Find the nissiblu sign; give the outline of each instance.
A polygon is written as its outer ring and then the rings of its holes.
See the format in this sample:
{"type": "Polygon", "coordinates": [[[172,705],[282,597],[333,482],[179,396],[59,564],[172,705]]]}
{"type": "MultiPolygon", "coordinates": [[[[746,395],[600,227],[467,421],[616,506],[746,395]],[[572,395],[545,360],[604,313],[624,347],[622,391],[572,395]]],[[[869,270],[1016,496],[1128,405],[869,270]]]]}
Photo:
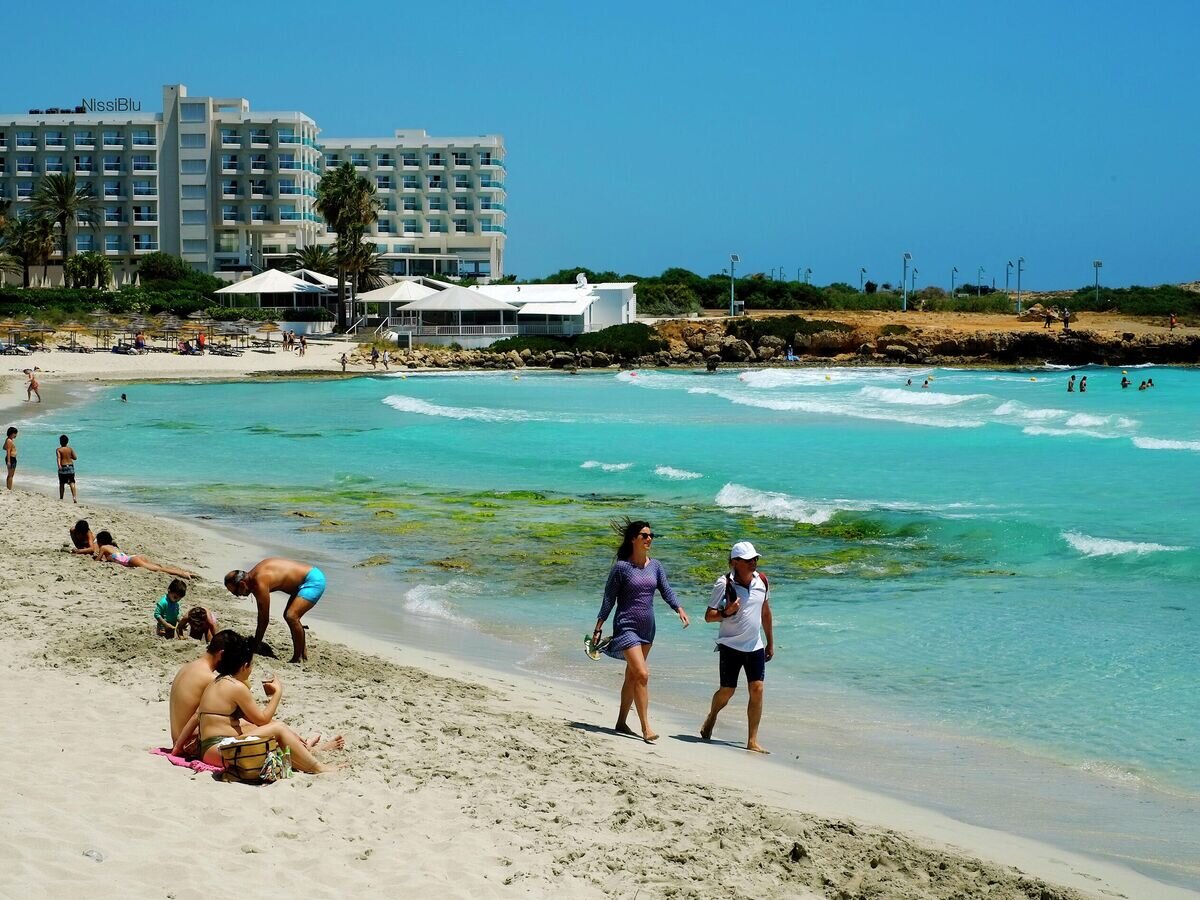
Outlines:
{"type": "Polygon", "coordinates": [[[127,97],[107,99],[84,98],[83,103],[88,112],[141,111],[141,102],[127,97]]]}

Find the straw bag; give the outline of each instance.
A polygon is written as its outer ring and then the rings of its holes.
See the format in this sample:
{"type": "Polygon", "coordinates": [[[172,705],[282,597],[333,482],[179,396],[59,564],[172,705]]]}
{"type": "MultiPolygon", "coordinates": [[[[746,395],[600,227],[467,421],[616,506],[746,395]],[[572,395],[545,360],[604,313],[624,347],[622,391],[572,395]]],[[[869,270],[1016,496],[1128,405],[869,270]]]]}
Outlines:
{"type": "Polygon", "coordinates": [[[275,739],[253,736],[226,744],[220,748],[224,769],[224,780],[249,784],[269,783],[290,777],[292,773],[290,750],[280,748],[275,739]]]}

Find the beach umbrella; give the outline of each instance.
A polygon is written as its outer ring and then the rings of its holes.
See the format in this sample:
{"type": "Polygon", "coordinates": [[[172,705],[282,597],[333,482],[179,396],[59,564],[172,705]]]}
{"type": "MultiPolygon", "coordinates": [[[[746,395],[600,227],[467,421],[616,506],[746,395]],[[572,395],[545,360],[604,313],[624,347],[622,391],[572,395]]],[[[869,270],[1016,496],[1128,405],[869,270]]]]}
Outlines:
{"type": "Polygon", "coordinates": [[[89,327],[77,321],[70,321],[58,327],[57,331],[63,333],[67,333],[71,335],[71,345],[73,349],[76,346],[77,336],[82,333],[89,332],[89,327]]]}
{"type": "Polygon", "coordinates": [[[271,343],[270,334],[281,330],[275,322],[271,321],[265,321],[267,322],[260,323],[256,330],[267,335],[266,339],[268,344],[271,343]]]}

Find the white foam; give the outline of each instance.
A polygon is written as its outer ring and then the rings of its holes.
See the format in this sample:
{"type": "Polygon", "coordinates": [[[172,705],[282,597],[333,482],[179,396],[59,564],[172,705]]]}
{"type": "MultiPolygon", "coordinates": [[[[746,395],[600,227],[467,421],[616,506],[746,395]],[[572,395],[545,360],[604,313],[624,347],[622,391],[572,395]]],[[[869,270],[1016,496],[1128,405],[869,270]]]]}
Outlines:
{"type": "Polygon", "coordinates": [[[822,506],[806,500],[775,492],[760,491],[734,483],[728,483],[721,488],[714,500],[717,506],[728,509],[744,509],[756,516],[813,524],[821,524],[830,520],[838,510],[832,506],[822,506]]]}
{"type": "Polygon", "coordinates": [[[954,406],[973,401],[991,399],[987,394],[953,394],[936,392],[919,388],[912,390],[872,387],[868,386],[861,389],[858,394],[868,399],[892,404],[926,406],[954,406]]]}
{"type": "Polygon", "coordinates": [[[1060,428],[1046,427],[1033,425],[1023,428],[1023,433],[1032,436],[1091,437],[1101,439],[1112,439],[1121,437],[1121,435],[1080,428],[1060,428]]]}
{"type": "Polygon", "coordinates": [[[1096,537],[1073,531],[1068,531],[1061,534],[1064,540],[1079,552],[1088,557],[1132,555],[1145,555],[1150,553],[1182,551],[1187,548],[1179,546],[1172,546],[1149,542],[1138,542],[1096,537]]]}
{"type": "Polygon", "coordinates": [[[1100,416],[1083,413],[1079,413],[1070,417],[1065,424],[1069,427],[1091,428],[1109,426],[1125,429],[1130,429],[1137,426],[1137,421],[1125,417],[1114,415],[1100,416]]]}
{"type": "Polygon", "coordinates": [[[656,475],[671,480],[690,480],[699,479],[703,477],[702,473],[698,473],[666,466],[657,466],[654,471],[656,475]]]}
{"type": "Polygon", "coordinates": [[[803,368],[799,369],[760,369],[744,371],[737,376],[739,381],[749,387],[760,389],[770,389],[790,387],[852,385],[866,383],[877,383],[898,384],[909,378],[916,380],[926,378],[931,370],[922,370],[891,368],[854,369],[850,368],[803,368]]]}
{"type": "Polygon", "coordinates": [[[631,462],[615,463],[605,463],[594,460],[588,460],[581,464],[580,468],[587,469],[591,469],[598,468],[606,472],[614,472],[623,471],[632,467],[635,464],[631,462]]]}
{"type": "Polygon", "coordinates": [[[987,424],[981,418],[936,418],[899,409],[879,409],[861,405],[850,398],[839,400],[835,398],[821,399],[806,399],[782,397],[761,396],[706,387],[694,387],[689,389],[690,394],[705,394],[719,397],[735,404],[779,411],[804,412],[808,413],[856,418],[942,428],[975,428],[987,424]]]}
{"type": "Polygon", "coordinates": [[[1080,770],[1109,781],[1127,785],[1139,785],[1143,783],[1143,778],[1133,771],[1110,762],[1094,761],[1087,761],[1078,766],[1080,770]]]}
{"type": "Polygon", "coordinates": [[[1132,443],[1139,448],[1150,450],[1171,450],[1200,452],[1200,441],[1194,440],[1175,440],[1136,436],[1132,438],[1132,443]]]}
{"type": "Polygon", "coordinates": [[[406,612],[425,617],[466,624],[470,620],[455,613],[449,598],[457,593],[472,593],[471,587],[464,582],[455,581],[442,585],[419,584],[407,590],[403,595],[402,606],[406,612]]]}
{"type": "Polygon", "coordinates": [[[1040,422],[1066,417],[1070,415],[1069,411],[1055,408],[1030,408],[1019,402],[1009,400],[996,407],[992,414],[1002,416],[1011,416],[1025,421],[1040,422]]]}
{"type": "Polygon", "coordinates": [[[390,395],[381,401],[396,410],[409,413],[461,420],[471,420],[489,422],[543,421],[544,417],[519,410],[512,410],[481,408],[467,408],[436,405],[417,398],[400,395],[390,395]]]}

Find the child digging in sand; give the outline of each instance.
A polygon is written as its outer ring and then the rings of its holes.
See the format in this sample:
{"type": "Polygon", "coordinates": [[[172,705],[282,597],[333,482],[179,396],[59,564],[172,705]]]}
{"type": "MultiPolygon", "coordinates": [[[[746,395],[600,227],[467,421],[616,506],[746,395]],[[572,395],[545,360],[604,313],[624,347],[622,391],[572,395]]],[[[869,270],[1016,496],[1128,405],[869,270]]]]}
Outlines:
{"type": "Polygon", "coordinates": [[[187,585],[178,578],[174,578],[170,583],[166,592],[156,603],[154,614],[156,625],[156,632],[159,637],[172,638],[183,635],[180,626],[180,602],[186,594],[187,585]]]}

